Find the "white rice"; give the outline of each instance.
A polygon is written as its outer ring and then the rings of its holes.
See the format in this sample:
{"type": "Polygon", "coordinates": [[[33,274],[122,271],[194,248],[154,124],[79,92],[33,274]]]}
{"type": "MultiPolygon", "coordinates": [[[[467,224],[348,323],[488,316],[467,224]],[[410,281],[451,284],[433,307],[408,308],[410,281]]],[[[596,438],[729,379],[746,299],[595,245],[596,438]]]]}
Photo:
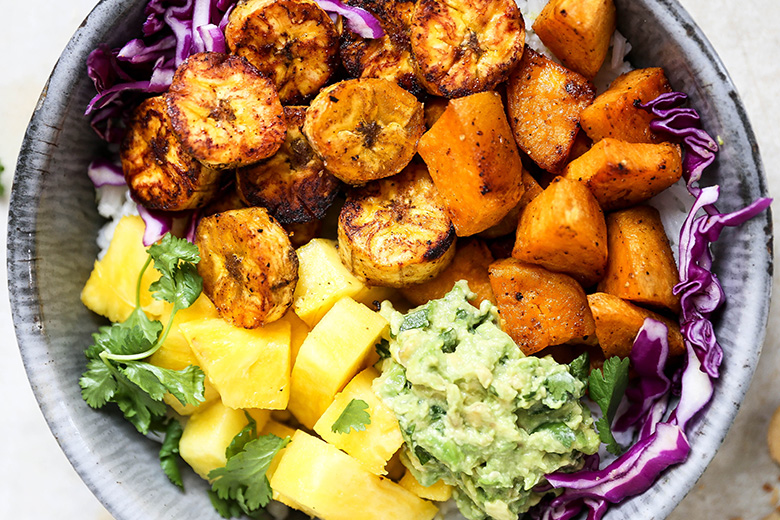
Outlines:
{"type": "Polygon", "coordinates": [[[115,228],[122,217],[128,215],[138,215],[137,204],[131,199],[128,186],[103,186],[96,189],[97,210],[100,215],[108,220],[100,230],[96,241],[99,248],[98,259],[103,259],[114,233],[115,228]]]}

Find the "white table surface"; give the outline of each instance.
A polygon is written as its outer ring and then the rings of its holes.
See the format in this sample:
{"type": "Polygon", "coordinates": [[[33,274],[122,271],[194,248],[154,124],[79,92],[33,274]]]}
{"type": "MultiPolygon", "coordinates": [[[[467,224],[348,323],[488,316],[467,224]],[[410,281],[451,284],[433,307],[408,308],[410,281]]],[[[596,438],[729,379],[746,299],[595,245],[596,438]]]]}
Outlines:
{"type": "MultiPolygon", "coordinates": [[[[52,518],[90,520],[107,520],[111,518],[80,480],[63,455],[45,423],[27,381],[13,333],[4,274],[0,289],[0,334],[4,339],[0,348],[0,439],[0,519],[33,519],[52,518]]],[[[780,403],[780,354],[777,349],[780,311],[776,299],[772,306],[766,346],[753,385],[726,442],[701,481],[670,518],[679,519],[761,520],[780,505],[780,468],[769,460],[765,438],[769,416],[780,403]]],[[[775,24],[779,0],[680,0],[710,39],[733,78],[745,104],[759,142],[772,194],[780,184],[780,134],[780,99],[776,94],[780,78],[780,35],[775,24]]],[[[96,0],[0,0],[4,22],[0,37],[0,47],[5,51],[0,79],[0,159],[7,169],[1,179],[8,187],[26,125],[47,76],[68,39],[93,6],[96,0]]],[[[8,195],[0,201],[0,259],[5,265],[5,242],[8,195]]],[[[776,223],[780,210],[775,206],[775,229],[780,229],[776,223]]]]}

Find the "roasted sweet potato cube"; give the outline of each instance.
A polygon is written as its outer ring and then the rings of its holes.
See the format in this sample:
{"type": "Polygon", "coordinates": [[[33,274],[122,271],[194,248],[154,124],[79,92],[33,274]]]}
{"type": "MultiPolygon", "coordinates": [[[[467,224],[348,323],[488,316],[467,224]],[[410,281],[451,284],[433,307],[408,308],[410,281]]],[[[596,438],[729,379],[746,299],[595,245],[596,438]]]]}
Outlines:
{"type": "Polygon", "coordinates": [[[442,297],[451,290],[456,282],[462,279],[467,280],[470,289],[478,295],[472,302],[476,307],[484,300],[488,300],[495,304],[495,298],[492,291],[488,274],[488,268],[494,259],[490,251],[482,240],[471,238],[457,242],[454,259],[439,275],[429,281],[401,289],[401,293],[413,306],[421,305],[433,299],[437,299],[442,297]]]}
{"type": "Polygon", "coordinates": [[[540,185],[528,171],[524,169],[522,177],[524,192],[520,200],[516,206],[497,224],[478,234],[480,238],[491,239],[507,235],[516,231],[520,215],[522,211],[528,204],[532,200],[543,191],[540,185]]]}
{"type": "Polygon", "coordinates": [[[656,98],[660,95],[673,91],[662,68],[646,68],[632,71],[622,75],[612,82],[608,90],[599,95],[582,113],[581,125],[586,134],[595,142],[608,137],[630,142],[655,143],[666,141],[665,137],[652,131],[649,125],[655,116],[649,111],[639,106],[656,98]]]}
{"type": "Polygon", "coordinates": [[[605,211],[621,209],[636,205],[658,194],[679,180],[682,174],[682,164],[681,151],[678,145],[670,143],[651,144],[647,143],[633,143],[606,138],[594,145],[589,151],[568,164],[563,174],[566,178],[582,182],[588,187],[605,211]]]}
{"type": "Polygon", "coordinates": [[[418,152],[426,163],[458,236],[470,236],[486,229],[499,222],[519,201],[523,193],[522,173],[523,167],[499,94],[492,92],[484,92],[449,101],[446,109],[430,130],[423,135],[419,142],[418,152]]]}
{"type": "Polygon", "coordinates": [[[636,303],[656,308],[668,309],[676,313],[680,311],[680,298],[671,291],[679,280],[679,274],[670,245],[658,212],[655,208],[643,205],[615,212],[607,215],[608,252],[609,256],[605,275],[598,285],[598,291],[605,292],[636,303]]]}
{"type": "Polygon", "coordinates": [[[543,266],[549,270],[568,274],[587,287],[596,283],[604,274],[607,261],[607,232],[604,215],[596,200],[584,184],[561,177],[557,178],[523,210],[517,229],[516,240],[512,256],[518,260],[543,266]]]}
{"type": "Polygon", "coordinates": [[[662,322],[667,326],[669,347],[671,355],[682,355],[685,351],[683,340],[679,325],[673,321],[656,313],[630,303],[616,296],[605,293],[596,293],[588,295],[588,302],[595,321],[597,339],[606,359],[613,356],[626,357],[631,353],[634,341],[646,318],[652,318],[662,322]]]}
{"type": "Polygon", "coordinates": [[[594,78],[604,62],[608,52],[610,41],[616,27],[616,10],[612,0],[550,0],[537,18],[532,27],[542,41],[564,65],[590,79],[594,78]]]}
{"type": "Polygon", "coordinates": [[[561,171],[578,132],[581,112],[595,99],[595,88],[585,77],[562,66],[526,47],[521,62],[510,76],[507,86],[507,107],[511,125],[519,148],[543,169],[553,172],[561,171]]]}
{"type": "Polygon", "coordinates": [[[552,345],[567,343],[591,343],[595,341],[595,324],[584,291],[577,281],[565,274],[552,272],[541,267],[510,258],[496,261],[489,267],[490,280],[505,330],[513,339],[525,354],[530,355],[552,345]]]}

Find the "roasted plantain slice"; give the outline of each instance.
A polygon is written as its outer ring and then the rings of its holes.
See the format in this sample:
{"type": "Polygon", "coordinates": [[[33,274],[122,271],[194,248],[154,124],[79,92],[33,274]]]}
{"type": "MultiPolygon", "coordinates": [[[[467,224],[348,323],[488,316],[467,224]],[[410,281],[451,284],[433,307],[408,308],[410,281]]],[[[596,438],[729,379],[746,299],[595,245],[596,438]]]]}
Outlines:
{"type": "Polygon", "coordinates": [[[243,58],[217,53],[199,53],[191,56],[177,69],[166,97],[168,111],[174,131],[186,150],[204,164],[216,168],[227,168],[249,165],[272,155],[284,141],[286,130],[282,106],[273,83],[262,75],[243,58]]]}
{"type": "Polygon", "coordinates": [[[371,285],[394,287],[403,287],[429,280],[438,275],[452,260],[455,250],[455,230],[439,200],[438,193],[424,165],[419,163],[412,163],[401,173],[393,177],[376,181],[350,192],[340,214],[338,229],[339,253],[343,263],[359,278],[371,285]]]}
{"type": "Polygon", "coordinates": [[[525,40],[524,20],[514,0],[419,0],[415,7],[411,28],[411,47],[419,79],[425,88],[432,94],[453,98],[491,89],[506,78],[514,64],[521,58],[525,40]]]}
{"type": "Polygon", "coordinates": [[[127,133],[120,150],[120,156],[125,178],[134,200],[151,209],[169,211],[178,211],[197,208],[207,203],[216,193],[219,187],[220,172],[203,165],[184,150],[174,134],[167,114],[165,100],[161,95],[147,100],[134,110],[129,123],[127,133]]]}
{"type": "Polygon", "coordinates": [[[231,13],[225,31],[225,37],[231,53],[244,57],[266,76],[272,79],[284,104],[297,103],[316,93],[331,77],[338,64],[338,33],[328,14],[312,0],[242,0],[231,13]]]}
{"type": "Polygon", "coordinates": [[[236,177],[236,185],[241,198],[250,206],[264,206],[281,224],[302,223],[323,218],[336,196],[341,184],[335,177],[325,170],[322,160],[315,154],[302,132],[302,128],[306,115],[306,107],[284,107],[287,126],[287,134],[284,144],[272,157],[250,166],[238,169],[236,177]]]}
{"type": "Polygon", "coordinates": [[[348,184],[361,185],[369,181],[395,175],[409,163],[416,152],[417,143],[425,128],[422,104],[410,93],[392,82],[381,79],[367,78],[342,81],[323,89],[312,102],[307,112],[303,131],[315,151],[323,160],[326,168],[335,176],[348,184]]]}
{"type": "Polygon", "coordinates": [[[199,249],[201,260],[198,265],[198,272],[203,278],[203,291],[214,303],[221,317],[237,326],[248,328],[255,328],[281,318],[291,304],[298,275],[298,259],[286,232],[268,213],[264,208],[246,208],[219,213],[203,218],[198,225],[195,242],[199,249]]]}
{"type": "Polygon", "coordinates": [[[378,19],[385,33],[380,39],[365,39],[347,29],[341,34],[340,55],[345,68],[353,78],[379,78],[393,81],[416,96],[420,96],[425,91],[417,78],[411,54],[409,31],[415,1],[407,0],[349,0],[348,4],[368,10],[378,19]]]}
{"type": "Polygon", "coordinates": [[[340,46],[340,53],[343,64],[350,75],[356,78],[379,78],[394,82],[417,97],[425,91],[417,79],[409,46],[404,47],[393,40],[387,33],[380,39],[365,39],[346,29],[342,35],[340,46]]]}

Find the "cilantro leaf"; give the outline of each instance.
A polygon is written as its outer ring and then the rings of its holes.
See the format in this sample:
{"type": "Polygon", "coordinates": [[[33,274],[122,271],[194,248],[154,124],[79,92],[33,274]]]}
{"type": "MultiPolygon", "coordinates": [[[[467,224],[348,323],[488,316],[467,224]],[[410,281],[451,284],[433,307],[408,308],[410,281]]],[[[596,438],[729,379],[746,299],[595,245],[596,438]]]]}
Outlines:
{"type": "Polygon", "coordinates": [[[288,444],[289,438],[282,439],[274,435],[265,435],[251,441],[244,446],[244,450],[229,459],[224,467],[215,469],[209,473],[208,478],[213,481],[212,488],[222,500],[232,499],[237,502],[245,513],[253,512],[266,505],[271,500],[272,494],[266,472],[276,454],[288,444]]]}
{"type": "Polygon", "coordinates": [[[166,429],[164,441],[159,452],[159,459],[163,471],[171,482],[180,488],[184,488],[178,464],[179,456],[179,444],[183,431],[182,425],[177,420],[173,419],[169,421],[166,429]]]}
{"type": "Polygon", "coordinates": [[[146,362],[129,361],[121,371],[126,377],[155,400],[162,400],[165,393],[170,393],[180,401],[182,405],[197,405],[204,401],[204,383],[205,375],[199,367],[191,365],[184,369],[178,371],[159,367],[146,362]]]}
{"type": "Polygon", "coordinates": [[[426,306],[418,310],[405,315],[399,327],[399,333],[408,330],[428,327],[430,324],[430,306],[426,306]]]}
{"type": "Polygon", "coordinates": [[[235,435],[231,442],[226,449],[226,459],[230,459],[235,455],[243,451],[247,443],[254,439],[258,436],[256,421],[245,411],[245,416],[247,419],[248,423],[239,433],[235,435]]]}
{"type": "Polygon", "coordinates": [[[382,339],[375,345],[375,349],[380,358],[381,359],[385,359],[391,356],[389,348],[390,348],[389,343],[387,339],[382,339]]]}
{"type": "Polygon", "coordinates": [[[568,365],[569,371],[573,376],[587,385],[588,381],[590,365],[589,354],[585,352],[575,359],[568,365]]]}
{"type": "Polygon", "coordinates": [[[86,350],[87,357],[91,359],[98,359],[102,351],[115,355],[130,355],[142,353],[150,349],[157,340],[163,328],[162,324],[158,321],[151,320],[139,309],[135,309],[125,322],[113,324],[109,327],[101,327],[98,333],[93,334],[94,344],[86,350]]]}
{"type": "Polygon", "coordinates": [[[623,451],[622,447],[617,443],[611,431],[611,425],[620,402],[625,393],[628,382],[629,359],[615,356],[606,360],[601,370],[594,370],[590,373],[589,380],[590,396],[599,407],[603,415],[596,424],[600,438],[606,445],[609,452],[618,455],[623,451]]]}
{"type": "Polygon", "coordinates": [[[112,399],[118,389],[118,385],[110,366],[99,359],[91,359],[87,365],[87,369],[82,375],[79,381],[80,386],[82,389],[82,396],[89,406],[93,408],[99,408],[103,406],[112,399]]]}
{"type": "Polygon", "coordinates": [[[171,275],[164,275],[157,281],[151,284],[149,288],[154,298],[158,300],[163,300],[174,304],[179,308],[187,308],[193,304],[202,291],[202,278],[198,275],[196,265],[185,263],[180,266],[173,269],[171,275]]]}
{"type": "Polygon", "coordinates": [[[125,418],[133,424],[139,432],[145,435],[147,434],[154,418],[164,416],[167,409],[165,404],[160,400],[153,399],[150,395],[143,391],[136,385],[130,381],[121,373],[115,371],[115,377],[118,388],[111,401],[116,403],[123,413],[125,418]]]}
{"type": "Polygon", "coordinates": [[[336,433],[348,434],[352,428],[356,431],[364,431],[367,425],[371,424],[371,420],[370,415],[367,410],[369,406],[364,400],[356,399],[352,399],[331,427],[331,430],[336,433]]]}
{"type": "Polygon", "coordinates": [[[160,242],[149,247],[147,251],[154,261],[154,267],[165,276],[172,277],[175,269],[179,266],[179,262],[192,263],[198,263],[200,259],[198,247],[186,240],[176,237],[167,232],[160,242]]]}

